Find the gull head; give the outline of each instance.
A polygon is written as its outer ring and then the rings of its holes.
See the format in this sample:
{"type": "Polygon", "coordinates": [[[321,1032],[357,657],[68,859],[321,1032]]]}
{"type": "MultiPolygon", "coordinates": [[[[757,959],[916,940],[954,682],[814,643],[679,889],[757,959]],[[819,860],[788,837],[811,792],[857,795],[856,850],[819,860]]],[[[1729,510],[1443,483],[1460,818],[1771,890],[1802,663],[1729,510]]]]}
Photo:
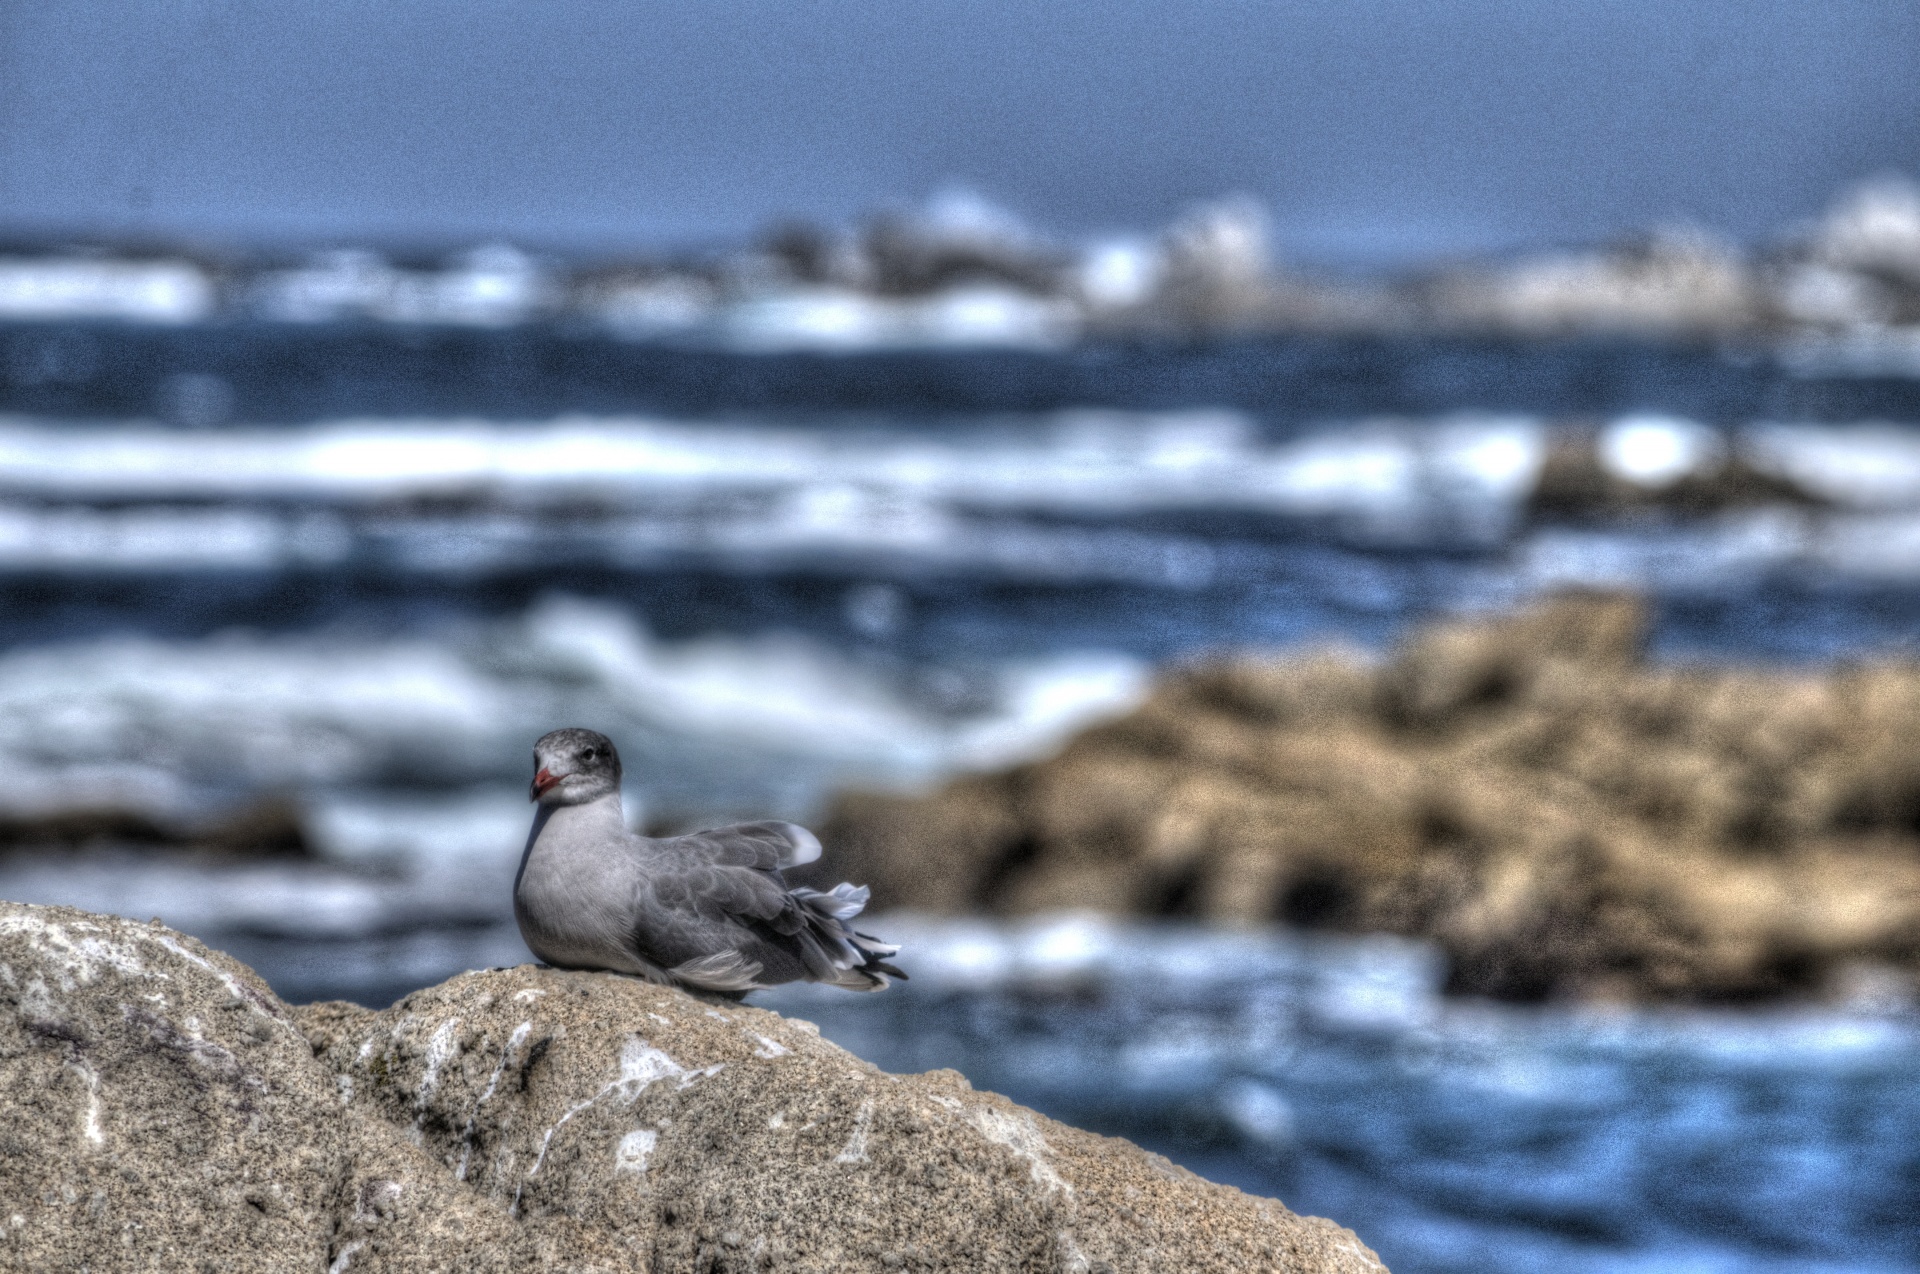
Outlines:
{"type": "Polygon", "coordinates": [[[620,760],[611,740],[603,734],[582,728],[563,728],[545,734],[534,744],[533,757],[535,772],[530,791],[530,800],[548,806],[579,804],[619,791],[622,773],[620,760]]]}

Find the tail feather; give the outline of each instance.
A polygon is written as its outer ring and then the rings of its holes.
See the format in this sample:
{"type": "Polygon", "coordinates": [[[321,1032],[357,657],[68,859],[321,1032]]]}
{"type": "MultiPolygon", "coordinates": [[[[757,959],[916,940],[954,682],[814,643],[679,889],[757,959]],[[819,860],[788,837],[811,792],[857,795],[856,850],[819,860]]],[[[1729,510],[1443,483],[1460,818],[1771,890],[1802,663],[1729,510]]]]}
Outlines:
{"type": "Polygon", "coordinates": [[[870,935],[850,930],[850,941],[858,950],[871,956],[890,956],[898,953],[901,948],[898,944],[885,943],[870,935]]]}
{"type": "Polygon", "coordinates": [[[806,918],[808,935],[820,944],[831,963],[832,975],[817,979],[855,990],[879,990],[888,985],[890,976],[906,981],[908,975],[886,961],[901,949],[853,929],[846,922],[863,911],[871,896],[868,887],[842,883],[826,893],[802,887],[791,891],[806,918]]]}
{"type": "Polygon", "coordinates": [[[842,921],[851,919],[864,909],[870,898],[869,887],[842,883],[825,893],[809,890],[795,890],[795,894],[810,895],[806,899],[807,903],[816,910],[842,921]]]}

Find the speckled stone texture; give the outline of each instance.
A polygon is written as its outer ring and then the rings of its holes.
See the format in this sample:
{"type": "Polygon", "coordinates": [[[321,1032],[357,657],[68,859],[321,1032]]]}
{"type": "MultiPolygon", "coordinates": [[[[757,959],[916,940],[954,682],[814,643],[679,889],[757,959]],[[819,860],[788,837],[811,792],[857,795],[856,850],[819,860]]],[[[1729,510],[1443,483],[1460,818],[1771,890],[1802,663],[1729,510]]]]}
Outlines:
{"type": "Polygon", "coordinates": [[[819,1038],[809,1024],[613,976],[525,967],[463,975],[379,1013],[337,1003],[288,1009],[245,967],[167,928],[63,909],[0,904],[0,1269],[30,1271],[695,1271],[799,1270],[1136,1271],[1262,1270],[1373,1274],[1383,1266],[1348,1230],[1203,1180],[1129,1144],[1064,1127],[943,1072],[888,1076],[819,1038]]]}

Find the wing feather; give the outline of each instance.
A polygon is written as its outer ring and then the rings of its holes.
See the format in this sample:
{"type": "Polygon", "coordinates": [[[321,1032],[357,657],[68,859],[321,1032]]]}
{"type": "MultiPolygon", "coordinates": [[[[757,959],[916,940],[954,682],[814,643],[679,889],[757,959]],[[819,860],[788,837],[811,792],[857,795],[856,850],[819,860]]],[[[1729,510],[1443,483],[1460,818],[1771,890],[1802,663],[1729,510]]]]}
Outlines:
{"type": "Polygon", "coordinates": [[[845,923],[864,908],[868,891],[845,884],[827,893],[805,888],[788,889],[779,869],[816,860],[822,847],[808,830],[780,820],[741,824],[648,842],[650,863],[633,938],[638,953],[684,980],[718,990],[740,991],[800,978],[866,988],[884,986],[891,967],[877,963],[895,950],[854,933],[845,923]]]}
{"type": "Polygon", "coordinates": [[[771,820],[732,825],[673,838],[672,843],[684,853],[702,856],[717,864],[748,867],[764,870],[792,867],[816,861],[822,853],[821,843],[809,830],[789,822],[771,820]]]}

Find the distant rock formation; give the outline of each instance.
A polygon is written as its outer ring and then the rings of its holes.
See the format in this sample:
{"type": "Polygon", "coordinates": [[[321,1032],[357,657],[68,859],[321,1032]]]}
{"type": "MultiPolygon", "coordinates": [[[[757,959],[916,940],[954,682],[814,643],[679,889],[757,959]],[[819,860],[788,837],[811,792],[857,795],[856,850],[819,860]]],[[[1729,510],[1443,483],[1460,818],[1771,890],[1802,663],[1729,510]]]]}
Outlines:
{"type": "MultiPolygon", "coordinates": [[[[1048,349],[1088,336],[1185,339],[1269,332],[1450,334],[1526,340],[1592,336],[1755,345],[1784,342],[1828,357],[1882,359],[1911,376],[1920,328],[1920,183],[1888,173],[1840,193],[1822,218],[1767,245],[1739,245],[1694,225],[1667,226],[1609,243],[1510,253],[1379,276],[1289,268],[1276,251],[1267,210],[1244,195],[1194,205],[1160,232],[1076,244],[1046,236],[975,193],[957,188],[868,217],[862,226],[775,225],[759,242],[701,253],[565,260],[495,243],[432,260],[395,261],[371,246],[321,249],[296,262],[262,247],[222,258],[99,243],[79,253],[47,243],[12,254],[0,243],[0,319],[185,324],[237,320],[485,328],[531,323],[598,326],[630,338],[690,341],[752,350],[986,346],[1048,349]]],[[[200,373],[178,385],[168,413],[184,424],[217,424],[231,407],[225,382],[200,373]]],[[[15,369],[32,382],[70,374],[52,364],[15,369]]]]}
{"type": "Polygon", "coordinates": [[[1451,957],[1450,990],[1510,999],[1738,1000],[1832,991],[1862,973],[1920,974],[1920,666],[1896,662],[1800,672],[1648,665],[1641,657],[1645,610],[1631,598],[1575,595],[1507,616],[1443,622],[1418,633],[1384,663],[1345,653],[1225,660],[1172,675],[1134,715],[1084,733],[1053,760],[959,781],[928,797],[846,796],[821,829],[835,871],[872,884],[876,906],[1025,913],[1067,907],[1430,937],[1451,957]]]}
{"type": "Polygon", "coordinates": [[[1295,1271],[1304,1274],[1366,1274],[1384,1269],[1349,1231],[1195,1176],[1127,1143],[1070,1129],[970,1086],[956,1072],[888,1076],[819,1038],[809,1024],[608,974],[568,973],[532,966],[463,975],[378,1013],[337,1002],[289,1009],[246,967],[168,928],[66,909],[0,903],[0,1269],[25,1272],[198,1271],[658,1271],[1295,1271]]]}
{"type": "Polygon", "coordinates": [[[1617,245],[1529,257],[1500,266],[1481,264],[1442,273],[1422,293],[1436,325],[1540,337],[1579,332],[1624,332],[1673,335],[1722,333],[1753,329],[1768,320],[1767,299],[1757,275],[1734,247],[1698,231],[1666,230],[1617,245]]]}

